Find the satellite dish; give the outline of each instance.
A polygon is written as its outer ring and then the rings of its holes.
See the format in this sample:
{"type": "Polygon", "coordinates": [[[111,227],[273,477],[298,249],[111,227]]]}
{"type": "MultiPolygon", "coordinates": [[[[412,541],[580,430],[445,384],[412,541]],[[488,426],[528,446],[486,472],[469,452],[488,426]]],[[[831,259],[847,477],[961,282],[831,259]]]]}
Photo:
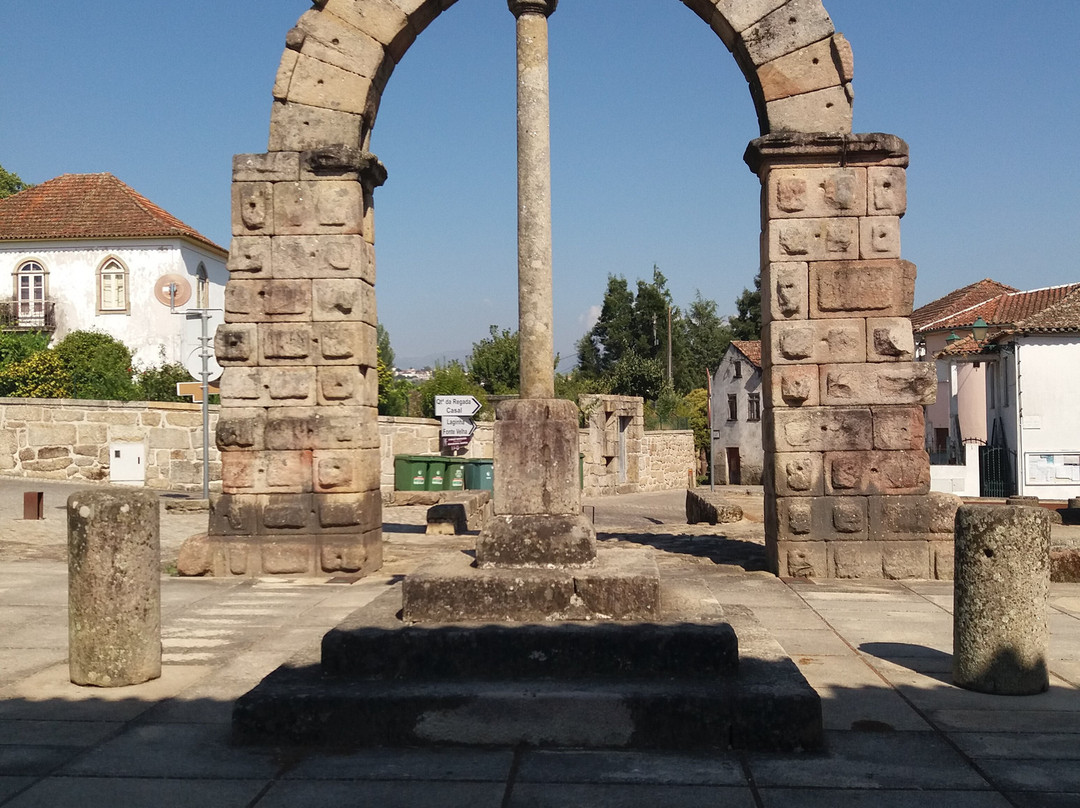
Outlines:
{"type": "Polygon", "coordinates": [[[185,276],[173,273],[162,275],[155,283],[154,290],[155,298],[165,306],[180,306],[184,304],[190,299],[192,290],[190,282],[185,276]]]}
{"type": "MultiPolygon", "coordinates": [[[[183,364],[188,373],[197,381],[201,381],[202,365],[201,348],[196,348],[189,353],[183,364]]],[[[222,366],[216,361],[216,357],[212,353],[208,358],[207,368],[208,372],[208,381],[213,382],[219,380],[222,374],[223,370],[222,366]]]]}

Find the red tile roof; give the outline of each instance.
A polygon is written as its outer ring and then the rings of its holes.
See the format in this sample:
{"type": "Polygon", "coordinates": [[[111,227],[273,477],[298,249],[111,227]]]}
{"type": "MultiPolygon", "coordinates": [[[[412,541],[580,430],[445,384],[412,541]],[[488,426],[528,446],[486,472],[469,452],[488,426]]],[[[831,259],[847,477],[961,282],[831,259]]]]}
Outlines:
{"type": "Polygon", "coordinates": [[[1003,294],[937,321],[933,325],[933,330],[949,330],[959,328],[969,328],[980,316],[989,326],[1004,329],[1013,328],[1061,302],[1075,291],[1080,290],[1080,284],[1070,284],[1021,292],[1014,292],[1003,294]]]}
{"type": "Polygon", "coordinates": [[[1080,284],[1059,288],[1072,289],[1057,302],[1038,312],[1017,322],[1014,330],[1022,332],[1080,331],[1080,284]]]}
{"type": "Polygon", "coordinates": [[[943,319],[951,317],[972,307],[1003,294],[1019,291],[1014,288],[990,279],[985,279],[956,290],[915,310],[910,317],[915,331],[934,331],[944,329],[937,323],[943,319]]]}
{"type": "Polygon", "coordinates": [[[58,239],[146,238],[173,237],[186,238],[225,253],[224,249],[129,187],[110,173],[93,174],[66,174],[35,186],[0,201],[0,241],[58,239]]]}
{"type": "Polygon", "coordinates": [[[732,340],[730,344],[738,350],[757,368],[761,368],[761,341],[750,341],[732,340]]]}

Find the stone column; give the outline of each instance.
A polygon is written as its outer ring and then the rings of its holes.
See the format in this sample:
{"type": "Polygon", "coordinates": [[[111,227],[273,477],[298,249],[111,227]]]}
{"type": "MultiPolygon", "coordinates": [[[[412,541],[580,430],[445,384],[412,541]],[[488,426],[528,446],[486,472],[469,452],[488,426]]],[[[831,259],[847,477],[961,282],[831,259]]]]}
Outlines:
{"type": "Polygon", "coordinates": [[[765,449],[766,533],[770,568],[779,575],[857,578],[946,578],[952,566],[951,533],[956,497],[930,494],[929,458],[924,448],[923,405],[933,402],[936,389],[935,364],[915,362],[911,322],[916,267],[900,258],[900,220],[906,209],[907,145],[898,137],[882,134],[790,134],[765,136],[751,143],[745,158],[762,183],[763,444],[765,449]]]}
{"type": "Polygon", "coordinates": [[[519,335],[520,351],[520,396],[525,399],[554,397],[550,149],[547,18],[556,8],[557,0],[508,0],[509,8],[516,18],[517,50],[518,234],[519,335]]]}
{"type": "Polygon", "coordinates": [[[106,489],[79,491],[68,498],[69,590],[69,677],[74,684],[107,687],[135,685],[161,676],[159,504],[157,494],[141,489],[125,490],[106,489]]]}
{"type": "Polygon", "coordinates": [[[1040,693],[1048,689],[1048,600],[1050,577],[1050,524],[1048,512],[1034,506],[960,506],[955,517],[955,567],[953,681],[961,687],[991,694],[1024,695],[1040,693]]]}

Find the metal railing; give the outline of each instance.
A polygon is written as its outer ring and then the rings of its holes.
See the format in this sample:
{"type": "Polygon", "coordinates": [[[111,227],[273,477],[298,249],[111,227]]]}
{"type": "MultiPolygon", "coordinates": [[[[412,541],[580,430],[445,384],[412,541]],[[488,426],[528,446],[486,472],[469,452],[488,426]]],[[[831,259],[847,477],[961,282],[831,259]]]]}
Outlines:
{"type": "Polygon", "coordinates": [[[55,301],[26,302],[16,300],[0,301],[0,331],[41,331],[52,332],[56,329],[55,316],[55,301]]]}

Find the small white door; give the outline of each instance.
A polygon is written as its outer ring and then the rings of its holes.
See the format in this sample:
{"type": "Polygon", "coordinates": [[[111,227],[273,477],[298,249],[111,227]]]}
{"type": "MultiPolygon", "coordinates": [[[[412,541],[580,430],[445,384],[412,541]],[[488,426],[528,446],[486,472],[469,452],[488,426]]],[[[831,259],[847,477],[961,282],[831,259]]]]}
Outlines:
{"type": "Polygon", "coordinates": [[[146,451],[145,444],[141,442],[111,442],[109,446],[110,462],[110,482],[119,484],[141,486],[145,484],[145,457],[146,451]]]}

